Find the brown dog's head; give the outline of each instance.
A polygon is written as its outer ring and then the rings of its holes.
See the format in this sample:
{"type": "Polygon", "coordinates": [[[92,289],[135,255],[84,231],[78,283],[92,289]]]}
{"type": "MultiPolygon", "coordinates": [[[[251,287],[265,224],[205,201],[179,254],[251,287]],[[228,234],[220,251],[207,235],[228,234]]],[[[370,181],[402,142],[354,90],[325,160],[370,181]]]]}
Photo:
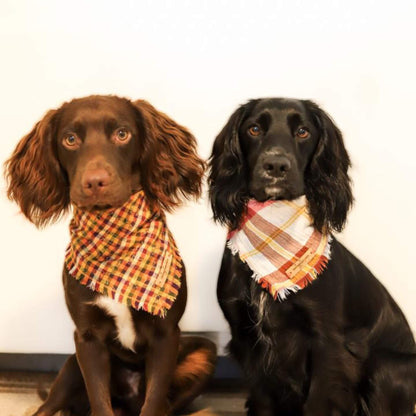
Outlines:
{"type": "Polygon", "coordinates": [[[143,100],[132,101],[114,96],[88,96],[64,104],[58,109],[49,111],[18,144],[12,156],[5,164],[5,173],[8,184],[8,197],[18,203],[25,216],[39,227],[58,219],[66,210],[71,202],[84,209],[98,209],[121,206],[136,190],[143,189],[150,203],[159,205],[167,211],[180,204],[181,197],[199,196],[201,189],[201,180],[205,165],[196,153],[196,141],[190,132],[143,100]]]}

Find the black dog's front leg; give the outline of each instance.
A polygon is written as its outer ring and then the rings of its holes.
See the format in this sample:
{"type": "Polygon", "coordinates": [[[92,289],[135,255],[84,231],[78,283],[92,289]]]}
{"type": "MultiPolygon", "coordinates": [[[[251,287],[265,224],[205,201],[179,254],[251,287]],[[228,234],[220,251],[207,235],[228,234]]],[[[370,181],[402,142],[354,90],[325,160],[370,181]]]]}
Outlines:
{"type": "Polygon", "coordinates": [[[105,344],[101,341],[93,334],[87,331],[81,334],[78,329],[75,334],[76,355],[85,383],[90,404],[92,416],[114,416],[111,404],[110,383],[110,361],[109,352],[105,344]]]}
{"type": "Polygon", "coordinates": [[[246,402],[247,416],[275,416],[275,412],[272,400],[269,394],[266,394],[256,387],[252,387],[250,390],[250,394],[246,402]]]}
{"type": "Polygon", "coordinates": [[[308,395],[304,407],[303,416],[348,416],[354,414],[357,403],[357,394],[355,387],[358,381],[358,368],[355,360],[346,350],[340,341],[330,340],[321,340],[316,342],[312,350],[311,359],[311,380],[308,395]]]}

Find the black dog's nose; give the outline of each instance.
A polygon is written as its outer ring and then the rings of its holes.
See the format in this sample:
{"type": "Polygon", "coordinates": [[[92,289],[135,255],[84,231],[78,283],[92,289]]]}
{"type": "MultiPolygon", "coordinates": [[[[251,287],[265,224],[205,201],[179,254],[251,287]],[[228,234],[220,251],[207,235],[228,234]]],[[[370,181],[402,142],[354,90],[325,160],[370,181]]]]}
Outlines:
{"type": "Polygon", "coordinates": [[[277,177],[284,176],[291,168],[291,163],[289,159],[285,156],[281,155],[275,156],[270,155],[264,159],[263,163],[263,167],[266,172],[271,176],[277,177]]]}

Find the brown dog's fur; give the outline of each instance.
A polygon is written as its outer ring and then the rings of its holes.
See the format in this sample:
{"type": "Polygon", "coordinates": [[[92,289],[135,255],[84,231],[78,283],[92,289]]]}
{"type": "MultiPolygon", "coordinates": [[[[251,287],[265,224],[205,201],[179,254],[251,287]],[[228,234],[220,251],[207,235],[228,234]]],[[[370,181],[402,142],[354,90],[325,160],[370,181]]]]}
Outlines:
{"type": "MultiPolygon", "coordinates": [[[[43,226],[59,219],[68,209],[71,202],[86,210],[98,210],[122,205],[134,192],[143,189],[149,202],[168,211],[179,205],[182,197],[194,197],[200,194],[204,164],[196,155],[196,141],[190,132],[143,100],[133,102],[114,96],[90,96],[65,103],[58,109],[49,111],[20,142],[5,166],[9,198],[17,202],[25,216],[37,226],[43,226]]],[[[128,311],[135,333],[133,351],[125,347],[118,338],[117,327],[112,316],[96,302],[100,295],[79,284],[64,268],[63,277],[67,307],[76,326],[75,336],[76,354],[70,357],[60,372],[46,401],[35,414],[45,416],[52,415],[62,409],[66,415],[86,415],[90,413],[97,416],[130,415],[162,415],[173,412],[189,403],[201,390],[214,371],[215,345],[206,339],[194,337],[180,337],[178,323],[184,311],[186,302],[186,277],[184,268],[178,297],[164,320],[134,308],[128,311]]]]}

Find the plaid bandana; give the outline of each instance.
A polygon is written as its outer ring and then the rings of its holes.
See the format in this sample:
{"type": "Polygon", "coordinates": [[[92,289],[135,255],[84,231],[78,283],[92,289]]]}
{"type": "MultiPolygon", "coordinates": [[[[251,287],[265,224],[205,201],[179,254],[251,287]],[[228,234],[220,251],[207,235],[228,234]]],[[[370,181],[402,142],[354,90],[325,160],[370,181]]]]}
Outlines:
{"type": "Polygon", "coordinates": [[[163,213],[157,210],[151,211],[144,196],[144,191],[135,194],[121,207],[100,212],[87,212],[74,207],[74,214],[70,224],[71,240],[66,252],[65,262],[69,274],[90,289],[138,310],[143,310],[157,316],[164,317],[176,299],[180,285],[182,262],[173,238],[166,225],[163,213]]]}
{"type": "Polygon", "coordinates": [[[238,253],[241,260],[247,263],[253,272],[253,277],[262,287],[267,289],[275,299],[284,300],[292,292],[296,292],[302,289],[315,279],[324,269],[330,257],[330,246],[331,236],[319,232],[311,225],[312,221],[307,211],[307,203],[305,195],[293,201],[284,200],[261,202],[253,200],[248,201],[247,213],[239,229],[229,233],[227,244],[234,254],[238,253]]]}

